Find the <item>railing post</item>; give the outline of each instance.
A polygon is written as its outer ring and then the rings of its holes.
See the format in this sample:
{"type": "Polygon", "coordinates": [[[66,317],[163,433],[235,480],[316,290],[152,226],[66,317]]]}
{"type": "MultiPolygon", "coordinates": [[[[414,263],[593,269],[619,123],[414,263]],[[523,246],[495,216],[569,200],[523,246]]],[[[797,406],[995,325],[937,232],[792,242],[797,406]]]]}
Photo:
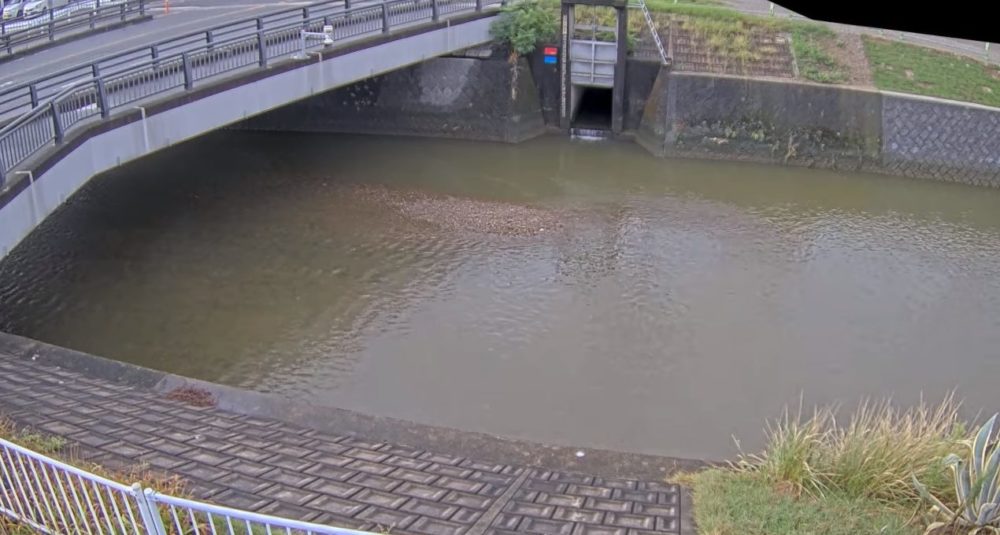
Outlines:
{"type": "Polygon", "coordinates": [[[432,14],[432,21],[437,22],[439,19],[439,11],[438,0],[431,0],[432,14]]]}
{"type": "Polygon", "coordinates": [[[483,8],[483,1],[481,0],[476,0],[476,4],[475,8],[477,12],[481,12],[483,8]]]}
{"type": "Polygon", "coordinates": [[[350,9],[351,7],[351,0],[344,0],[345,11],[350,9]]]}
{"type": "Polygon", "coordinates": [[[208,50],[211,52],[214,48],[214,35],[212,31],[213,30],[207,30],[206,33],[206,42],[208,46],[208,50]]]}
{"type": "Polygon", "coordinates": [[[185,52],[182,55],[182,63],[184,78],[184,84],[185,90],[189,90],[193,88],[193,77],[189,53],[185,52]]]}
{"type": "Polygon", "coordinates": [[[145,0],[139,0],[139,11],[140,17],[145,15],[145,0]]]}
{"type": "Polygon", "coordinates": [[[104,83],[102,79],[97,79],[97,97],[98,105],[101,111],[101,117],[107,119],[110,115],[110,106],[108,101],[104,83]]]}
{"type": "Polygon", "coordinates": [[[159,53],[158,46],[154,44],[150,47],[151,59],[155,70],[159,67],[158,57],[159,59],[159,53]]]}
{"type": "Polygon", "coordinates": [[[33,84],[29,86],[29,94],[32,108],[39,106],[39,100],[38,98],[37,87],[33,84]]]}
{"type": "Polygon", "coordinates": [[[258,47],[259,53],[259,66],[265,69],[268,65],[267,58],[266,42],[265,33],[262,31],[258,31],[257,36],[258,47]]]}
{"type": "Polygon", "coordinates": [[[120,11],[121,21],[123,22],[127,20],[126,4],[122,3],[120,7],[120,11]]]}
{"type": "Polygon", "coordinates": [[[166,530],[157,508],[152,498],[154,490],[150,489],[143,490],[137,482],[132,487],[132,493],[136,501],[136,506],[139,511],[141,520],[149,535],[166,535],[166,530]]]}
{"type": "Polygon", "coordinates": [[[261,18],[257,18],[256,21],[256,27],[257,31],[261,31],[263,28],[263,22],[261,18]]]}
{"type": "Polygon", "coordinates": [[[51,114],[52,112],[53,127],[54,139],[57,144],[62,142],[64,138],[64,133],[60,118],[57,104],[54,99],[50,104],[51,114]]]}
{"type": "Polygon", "coordinates": [[[48,26],[49,30],[49,40],[54,42],[55,38],[54,36],[55,34],[54,11],[48,8],[49,20],[48,26]]]}
{"type": "Polygon", "coordinates": [[[383,26],[383,33],[389,33],[389,25],[388,10],[387,5],[384,0],[381,6],[381,14],[383,26]]]}
{"type": "Polygon", "coordinates": [[[92,31],[95,27],[95,16],[97,12],[96,10],[92,10],[88,13],[89,25],[89,26],[92,31]]]}
{"type": "Polygon", "coordinates": [[[307,21],[309,18],[309,7],[307,6],[302,8],[303,20],[303,21],[307,21]]]}

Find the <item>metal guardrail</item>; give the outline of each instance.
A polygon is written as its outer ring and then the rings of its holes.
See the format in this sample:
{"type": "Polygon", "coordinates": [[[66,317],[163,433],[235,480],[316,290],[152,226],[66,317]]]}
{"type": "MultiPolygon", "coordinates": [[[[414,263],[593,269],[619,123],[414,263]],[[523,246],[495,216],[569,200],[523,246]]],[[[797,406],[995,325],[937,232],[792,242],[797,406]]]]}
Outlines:
{"type": "Polygon", "coordinates": [[[80,534],[151,535],[213,534],[246,535],[266,534],[371,535],[366,532],[303,522],[245,511],[167,495],[142,487],[137,483],[130,486],[97,475],[43,455],[0,438],[0,523],[3,517],[45,534],[68,533],[80,534]]]}
{"type": "MultiPolygon", "coordinates": [[[[12,120],[51,98],[68,84],[81,80],[96,78],[104,74],[121,72],[143,63],[184,52],[194,52],[218,43],[241,37],[252,37],[260,32],[288,26],[293,23],[302,24],[323,17],[335,17],[349,9],[380,5],[380,0],[322,0],[303,7],[287,9],[259,17],[243,19],[120,52],[95,61],[62,70],[31,81],[0,90],[0,124],[12,120]]],[[[440,2],[438,15],[456,13],[452,3],[440,2]]],[[[387,26],[394,26],[401,22],[399,14],[394,16],[387,26]]],[[[467,0],[478,5],[493,0],[467,0]]],[[[423,5],[430,5],[429,0],[424,0],[423,5]]]]}
{"type": "Polygon", "coordinates": [[[662,64],[669,64],[668,54],[665,50],[659,35],[659,33],[655,23],[647,6],[645,0],[637,0],[638,5],[642,12],[646,23],[655,43],[657,49],[659,53],[662,64]]]}
{"type": "Polygon", "coordinates": [[[21,17],[0,21],[0,47],[8,56],[20,51],[30,49],[33,43],[48,43],[56,40],[60,34],[64,35],[82,29],[95,29],[111,22],[124,22],[131,18],[138,18],[146,15],[146,0],[80,0],[61,8],[48,11],[44,14],[30,18],[21,17]]]}
{"type": "MultiPolygon", "coordinates": [[[[190,90],[206,81],[236,72],[266,68],[275,60],[289,58],[302,52],[302,32],[319,32],[326,26],[332,27],[331,41],[338,42],[373,34],[386,33],[398,26],[439,20],[443,15],[484,10],[485,3],[502,5],[507,0],[393,0],[345,9],[343,1],[337,0],[295,10],[279,13],[267,18],[250,19],[146,47],[48,77],[0,95],[0,109],[5,105],[20,112],[0,133],[0,191],[12,170],[43,149],[62,142],[66,133],[76,125],[89,120],[107,118],[116,109],[131,108],[139,101],[170,92],[190,90]]],[[[320,48],[324,43],[309,43],[308,48],[320,48]]]]}

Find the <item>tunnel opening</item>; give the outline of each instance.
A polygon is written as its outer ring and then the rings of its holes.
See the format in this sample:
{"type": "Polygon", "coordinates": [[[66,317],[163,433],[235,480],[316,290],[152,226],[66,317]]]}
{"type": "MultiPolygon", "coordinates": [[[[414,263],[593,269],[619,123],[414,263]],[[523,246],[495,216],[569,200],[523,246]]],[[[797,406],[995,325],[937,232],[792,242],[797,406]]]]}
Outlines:
{"type": "Polygon", "coordinates": [[[592,130],[611,130],[612,126],[613,92],[612,88],[590,87],[579,87],[580,94],[571,125],[574,128],[592,130]]]}

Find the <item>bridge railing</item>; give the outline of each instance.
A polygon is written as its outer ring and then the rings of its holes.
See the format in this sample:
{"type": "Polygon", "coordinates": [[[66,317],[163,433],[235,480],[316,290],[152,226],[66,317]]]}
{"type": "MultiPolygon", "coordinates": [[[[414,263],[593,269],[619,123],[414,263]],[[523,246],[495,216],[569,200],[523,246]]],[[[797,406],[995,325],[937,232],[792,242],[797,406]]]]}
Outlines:
{"type": "Polygon", "coordinates": [[[138,535],[179,535],[193,533],[244,535],[265,534],[372,535],[366,532],[309,523],[225,507],[159,493],[136,483],[130,486],[95,474],[41,454],[0,438],[0,523],[4,518],[42,533],[72,533],[138,535]]]}
{"type": "Polygon", "coordinates": [[[144,16],[146,12],[146,0],[81,0],[34,17],[19,17],[0,22],[0,48],[9,56],[42,43],[54,41],[60,36],[86,29],[94,29],[115,22],[122,22],[144,16]]]}
{"type": "MultiPolygon", "coordinates": [[[[95,61],[71,67],[31,81],[11,86],[0,91],[0,124],[8,122],[51,98],[67,84],[85,79],[98,77],[102,74],[128,70],[136,65],[185,52],[191,52],[239,37],[253,36],[259,32],[325,17],[333,17],[353,7],[379,4],[373,0],[321,0],[306,6],[282,10],[259,17],[243,19],[120,52],[95,61]]],[[[110,1],[115,1],[134,4],[140,0],[101,0],[101,6],[110,1]]],[[[139,5],[144,6],[147,0],[142,0],[139,5]]]]}
{"type": "MultiPolygon", "coordinates": [[[[280,16],[251,33],[227,30],[228,39],[197,41],[195,46],[172,46],[170,55],[135,56],[131,51],[66,73],[54,75],[29,86],[32,101],[27,113],[21,114],[0,131],[0,191],[13,170],[48,146],[62,142],[67,132],[80,123],[108,117],[115,110],[134,107],[138,102],[170,92],[190,90],[206,81],[239,71],[266,68],[272,61],[287,58],[302,52],[304,47],[320,48],[324,43],[313,41],[303,44],[302,31],[321,32],[326,25],[334,28],[331,38],[334,42],[387,32],[394,27],[438,20],[444,11],[447,15],[483,10],[484,0],[388,0],[380,3],[370,3],[326,14],[327,10],[310,11],[308,18],[280,16]],[[45,94],[48,98],[42,101],[38,94],[45,94]]],[[[499,4],[506,0],[485,0],[499,4]]]]}

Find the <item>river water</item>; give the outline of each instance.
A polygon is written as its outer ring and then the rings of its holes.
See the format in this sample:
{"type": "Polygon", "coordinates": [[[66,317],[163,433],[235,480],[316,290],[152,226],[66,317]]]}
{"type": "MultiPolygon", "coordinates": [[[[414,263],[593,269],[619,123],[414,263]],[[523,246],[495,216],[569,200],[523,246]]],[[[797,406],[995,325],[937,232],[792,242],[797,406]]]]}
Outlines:
{"type": "Polygon", "coordinates": [[[87,186],[0,265],[0,328],[48,342],[163,370],[292,398],[426,423],[560,444],[699,458],[732,456],[735,436],[747,450],[760,446],[762,425],[788,405],[841,402],[891,395],[901,403],[938,399],[953,388],[969,410],[1000,408],[1000,191],[926,181],[744,164],[658,160],[631,143],[587,143],[552,136],[517,145],[403,138],[220,132],[110,172],[87,186]]]}

